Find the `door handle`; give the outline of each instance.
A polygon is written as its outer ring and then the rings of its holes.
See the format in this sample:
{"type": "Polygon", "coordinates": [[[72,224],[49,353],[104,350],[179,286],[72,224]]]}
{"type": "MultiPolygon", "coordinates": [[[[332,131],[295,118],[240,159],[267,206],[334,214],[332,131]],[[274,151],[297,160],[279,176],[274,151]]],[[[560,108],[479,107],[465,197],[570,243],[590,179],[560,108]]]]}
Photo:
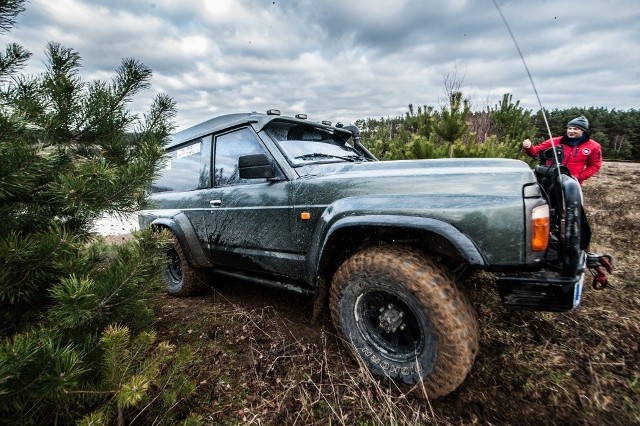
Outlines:
{"type": "Polygon", "coordinates": [[[222,200],[218,199],[214,199],[216,200],[210,200],[209,204],[213,207],[217,207],[221,205],[222,200]]]}

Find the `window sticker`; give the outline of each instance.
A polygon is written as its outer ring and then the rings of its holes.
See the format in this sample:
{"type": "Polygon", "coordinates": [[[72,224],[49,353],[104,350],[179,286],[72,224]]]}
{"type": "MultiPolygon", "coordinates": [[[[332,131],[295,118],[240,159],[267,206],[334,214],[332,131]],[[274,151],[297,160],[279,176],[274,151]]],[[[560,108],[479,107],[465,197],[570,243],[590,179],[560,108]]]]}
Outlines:
{"type": "Polygon", "coordinates": [[[196,143],[180,149],[176,151],[176,158],[182,158],[190,155],[197,154],[201,152],[201,143],[196,143]]]}

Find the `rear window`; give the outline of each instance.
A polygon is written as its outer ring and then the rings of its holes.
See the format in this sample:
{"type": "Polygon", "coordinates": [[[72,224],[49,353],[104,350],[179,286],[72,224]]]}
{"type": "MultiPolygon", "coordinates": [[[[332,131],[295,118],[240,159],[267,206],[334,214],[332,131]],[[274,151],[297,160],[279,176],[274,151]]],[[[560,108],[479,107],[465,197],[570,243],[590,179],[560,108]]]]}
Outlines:
{"type": "Polygon", "coordinates": [[[207,136],[171,149],[168,153],[168,157],[165,163],[165,167],[161,172],[161,176],[156,180],[152,186],[152,193],[174,191],[188,191],[210,187],[211,183],[210,163],[211,153],[211,137],[207,136]]]}

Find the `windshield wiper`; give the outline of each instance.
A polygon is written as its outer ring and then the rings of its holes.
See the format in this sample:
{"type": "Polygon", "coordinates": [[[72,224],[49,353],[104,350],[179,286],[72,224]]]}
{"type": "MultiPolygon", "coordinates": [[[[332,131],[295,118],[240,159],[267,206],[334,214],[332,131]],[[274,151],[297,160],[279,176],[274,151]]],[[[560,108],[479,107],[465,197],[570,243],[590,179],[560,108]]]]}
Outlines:
{"type": "Polygon", "coordinates": [[[353,162],[358,160],[362,160],[362,157],[358,156],[341,156],[323,153],[311,153],[293,157],[296,159],[303,159],[326,158],[334,158],[341,159],[346,161],[353,162]]]}

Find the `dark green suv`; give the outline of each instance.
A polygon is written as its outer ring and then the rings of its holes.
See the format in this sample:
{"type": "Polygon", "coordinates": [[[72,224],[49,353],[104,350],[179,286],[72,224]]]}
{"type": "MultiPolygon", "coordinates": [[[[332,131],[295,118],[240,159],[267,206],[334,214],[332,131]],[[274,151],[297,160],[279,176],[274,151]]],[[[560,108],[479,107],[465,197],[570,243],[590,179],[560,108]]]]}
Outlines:
{"type": "Polygon", "coordinates": [[[327,298],[335,328],[373,373],[409,385],[419,385],[432,397],[448,394],[465,379],[478,349],[478,330],[474,311],[457,279],[468,270],[494,271],[503,303],[510,308],[559,311],[575,308],[579,303],[583,278],[587,265],[586,240],[580,238],[586,225],[581,209],[579,189],[565,176],[557,176],[550,181],[562,180],[571,203],[553,206],[553,189],[538,182],[553,172],[541,170],[538,177],[524,161],[504,159],[459,159],[379,161],[361,144],[357,129],[310,121],[303,116],[283,117],[276,110],[266,113],[235,114],[217,117],[176,134],[167,148],[169,156],[161,177],[152,186],[151,209],[139,212],[140,227],[168,228],[174,239],[164,277],[170,294],[180,296],[192,294],[217,277],[233,277],[316,296],[315,306],[323,307],[327,298]]]}

